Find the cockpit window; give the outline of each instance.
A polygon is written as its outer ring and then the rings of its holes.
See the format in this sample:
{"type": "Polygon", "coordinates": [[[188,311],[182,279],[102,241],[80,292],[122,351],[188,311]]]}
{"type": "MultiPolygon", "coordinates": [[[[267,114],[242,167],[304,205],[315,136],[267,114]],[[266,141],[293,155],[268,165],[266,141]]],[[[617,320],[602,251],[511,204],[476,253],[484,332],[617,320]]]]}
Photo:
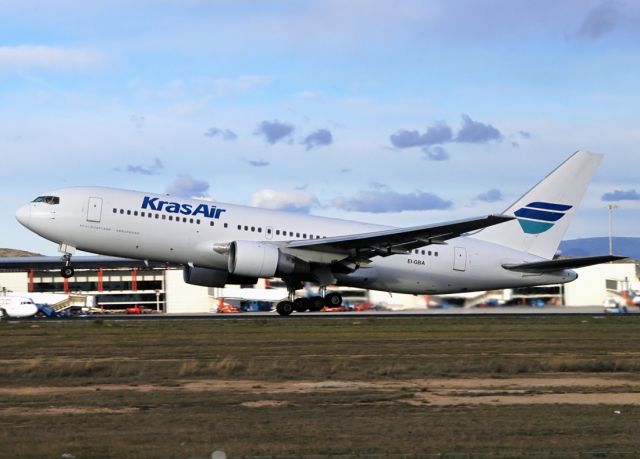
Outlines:
{"type": "Polygon", "coordinates": [[[55,205],[59,204],[60,200],[59,197],[55,196],[40,196],[33,200],[33,202],[43,202],[47,204],[55,205]]]}

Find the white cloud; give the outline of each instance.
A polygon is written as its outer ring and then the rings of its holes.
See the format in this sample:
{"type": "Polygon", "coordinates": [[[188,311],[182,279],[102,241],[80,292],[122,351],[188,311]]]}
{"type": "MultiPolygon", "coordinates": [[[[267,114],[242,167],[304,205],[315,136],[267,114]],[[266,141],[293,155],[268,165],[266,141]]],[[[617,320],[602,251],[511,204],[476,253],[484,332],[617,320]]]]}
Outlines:
{"type": "Polygon", "coordinates": [[[219,92],[226,93],[243,93],[267,85],[272,81],[272,77],[261,75],[245,75],[234,78],[220,78],[213,81],[214,86],[219,92]]]}
{"type": "Polygon", "coordinates": [[[270,189],[264,189],[253,194],[251,198],[251,205],[258,207],[275,210],[282,210],[295,212],[308,213],[311,207],[318,204],[318,200],[312,193],[299,191],[285,192],[281,192],[270,189]]]}
{"type": "Polygon", "coordinates": [[[0,46],[0,69],[4,73],[16,71],[50,69],[63,70],[72,70],[91,69],[103,63],[105,59],[102,54],[92,50],[83,48],[70,48],[50,46],[24,45],[19,46],[0,46]]]}
{"type": "Polygon", "coordinates": [[[167,193],[175,196],[187,198],[198,197],[206,197],[210,186],[207,181],[196,179],[188,174],[178,174],[174,182],[167,187],[167,193]]]}

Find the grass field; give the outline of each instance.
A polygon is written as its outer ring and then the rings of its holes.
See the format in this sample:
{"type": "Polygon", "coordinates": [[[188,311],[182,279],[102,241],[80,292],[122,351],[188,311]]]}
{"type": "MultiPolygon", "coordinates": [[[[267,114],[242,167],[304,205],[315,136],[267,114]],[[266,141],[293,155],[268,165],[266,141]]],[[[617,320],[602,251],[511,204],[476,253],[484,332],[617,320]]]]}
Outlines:
{"type": "Polygon", "coordinates": [[[320,318],[268,320],[85,322],[0,323],[0,458],[59,458],[66,453],[79,458],[170,458],[209,457],[213,450],[224,450],[230,458],[258,456],[322,457],[326,455],[373,457],[422,457],[428,453],[462,457],[640,457],[640,321],[629,317],[544,317],[465,318],[337,319],[320,318]]]}

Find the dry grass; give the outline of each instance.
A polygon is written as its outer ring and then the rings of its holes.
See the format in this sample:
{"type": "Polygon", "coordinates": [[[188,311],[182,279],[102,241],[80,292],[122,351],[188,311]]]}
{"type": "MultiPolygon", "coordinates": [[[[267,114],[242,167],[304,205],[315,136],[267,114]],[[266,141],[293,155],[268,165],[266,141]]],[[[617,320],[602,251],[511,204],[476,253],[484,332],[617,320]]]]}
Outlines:
{"type": "Polygon", "coordinates": [[[615,317],[600,319],[544,318],[507,318],[345,319],[185,321],[120,323],[107,321],[28,324],[0,323],[0,457],[23,458],[59,457],[67,451],[79,458],[93,457],[168,458],[207,457],[214,449],[226,450],[231,456],[304,454],[471,453],[502,457],[516,457],[534,453],[546,457],[576,457],[580,451],[629,452],[640,455],[637,427],[640,420],[640,381],[640,322],[633,318],[615,317]],[[594,402],[509,404],[512,397],[562,397],[575,401],[587,397],[594,402]],[[489,405],[490,397],[508,401],[489,405]],[[619,393],[621,406],[614,404],[619,393]]]}

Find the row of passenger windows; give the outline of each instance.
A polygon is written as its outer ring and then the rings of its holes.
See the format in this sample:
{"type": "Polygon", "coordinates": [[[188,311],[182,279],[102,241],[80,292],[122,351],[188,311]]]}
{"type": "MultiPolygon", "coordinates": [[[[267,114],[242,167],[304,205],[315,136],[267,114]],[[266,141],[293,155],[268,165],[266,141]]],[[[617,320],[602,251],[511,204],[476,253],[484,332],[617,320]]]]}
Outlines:
{"type": "MultiPolygon", "coordinates": [[[[201,220],[197,219],[177,216],[162,214],[154,212],[148,212],[133,210],[129,210],[113,208],[113,213],[118,214],[151,218],[194,224],[201,225],[201,220]]],[[[278,236],[287,236],[299,238],[320,239],[322,236],[304,233],[282,230],[277,229],[274,233],[278,236]]],[[[244,225],[237,225],[237,228],[240,232],[241,230],[261,233],[263,232],[263,228],[254,226],[244,225]]],[[[266,233],[271,236],[274,232],[271,228],[267,228],[266,233]]],[[[214,221],[210,220],[210,226],[214,226],[214,221]]],[[[224,223],[224,228],[228,228],[228,223],[224,223]]]]}
{"type": "MultiPolygon", "coordinates": [[[[275,232],[275,236],[285,236],[294,237],[298,239],[315,239],[326,238],[326,236],[315,235],[311,234],[289,231],[277,229],[275,231],[271,228],[269,226],[266,230],[267,235],[271,235],[275,232]]],[[[237,225],[237,229],[247,231],[262,233],[262,227],[258,227],[245,225],[237,225]]]]}
{"type": "Polygon", "coordinates": [[[420,255],[425,255],[432,256],[432,255],[437,257],[438,256],[438,252],[429,250],[427,251],[423,249],[419,250],[420,249],[415,249],[414,252],[417,255],[422,254],[420,255]]]}
{"type": "MultiPolygon", "coordinates": [[[[133,210],[135,211],[113,208],[113,213],[116,214],[129,215],[173,221],[201,225],[201,220],[197,219],[170,215],[148,212],[133,210]]],[[[276,228],[275,235],[300,239],[315,239],[326,238],[326,236],[316,235],[277,229],[276,228]]],[[[262,233],[262,227],[258,227],[246,225],[237,225],[237,229],[240,230],[262,233]]],[[[414,254],[419,255],[438,256],[438,252],[415,249],[414,254]]],[[[270,228],[266,229],[267,234],[272,235],[274,231],[270,228]]],[[[210,226],[214,226],[214,221],[210,221],[210,226]]],[[[224,228],[228,228],[228,223],[224,223],[224,228]]]]}
{"type": "MultiPolygon", "coordinates": [[[[113,208],[113,213],[116,214],[116,213],[151,218],[180,222],[200,225],[202,220],[198,219],[176,216],[163,214],[148,212],[133,210],[135,211],[113,208]]],[[[211,226],[213,226],[213,222],[211,222],[211,226]]],[[[225,228],[227,225],[225,222],[225,228]]]]}

